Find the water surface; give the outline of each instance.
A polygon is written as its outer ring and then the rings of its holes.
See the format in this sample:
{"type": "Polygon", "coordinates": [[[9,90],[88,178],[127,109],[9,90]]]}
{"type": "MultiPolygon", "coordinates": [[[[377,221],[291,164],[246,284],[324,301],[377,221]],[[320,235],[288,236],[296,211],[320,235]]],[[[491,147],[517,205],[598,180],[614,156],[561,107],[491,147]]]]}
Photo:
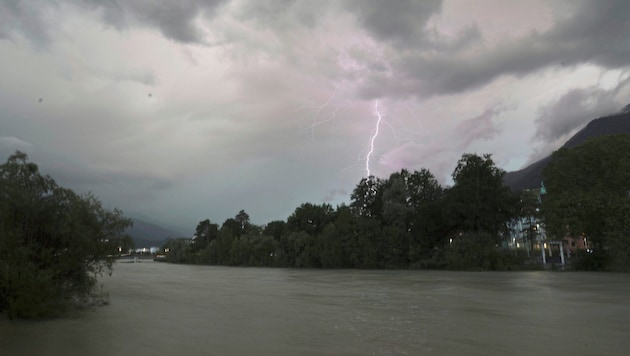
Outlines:
{"type": "Polygon", "coordinates": [[[308,270],[174,265],[149,261],[140,263],[117,263],[112,277],[103,277],[105,289],[110,293],[110,304],[77,318],[32,322],[0,320],[0,353],[8,355],[157,355],[450,355],[623,355],[630,351],[630,276],[625,274],[530,272],[499,273],[491,272],[308,270]]]}

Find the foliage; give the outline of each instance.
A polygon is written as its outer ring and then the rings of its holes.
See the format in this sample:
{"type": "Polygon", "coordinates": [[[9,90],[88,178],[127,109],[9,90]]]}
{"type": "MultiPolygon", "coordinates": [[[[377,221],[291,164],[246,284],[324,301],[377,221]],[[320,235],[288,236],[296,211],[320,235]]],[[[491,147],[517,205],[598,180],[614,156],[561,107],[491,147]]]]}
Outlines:
{"type": "MultiPolygon", "coordinates": [[[[249,224],[249,217],[243,210],[234,218],[227,219],[219,231],[217,238],[213,238],[202,248],[194,244],[170,261],[247,266],[275,266],[305,268],[440,268],[463,269],[500,269],[513,268],[516,262],[506,258],[496,243],[505,228],[507,220],[516,209],[510,205],[516,200],[501,182],[503,171],[496,168],[489,156],[464,155],[454,174],[456,185],[449,190],[444,190],[430,171],[423,169],[411,172],[404,169],[394,173],[387,179],[371,177],[363,178],[352,192],[350,204],[334,208],[328,204],[303,203],[285,221],[272,221],[263,228],[249,224]],[[449,239],[455,231],[466,237],[451,247],[449,239]],[[458,204],[459,210],[447,209],[448,204],[458,204]],[[472,203],[477,209],[463,209],[472,203]],[[451,223],[456,219],[463,219],[464,223],[451,223]],[[471,236],[484,236],[481,240],[471,236]]],[[[197,239],[209,224],[209,219],[198,223],[197,239]]]]}
{"type": "Polygon", "coordinates": [[[193,250],[200,250],[204,249],[207,245],[217,238],[219,229],[217,224],[211,223],[209,219],[199,222],[195,230],[195,236],[192,247],[193,250]]]}
{"type": "Polygon", "coordinates": [[[459,161],[452,175],[455,185],[446,192],[446,200],[448,208],[448,214],[452,231],[458,234],[463,232],[486,233],[492,237],[498,244],[502,237],[508,235],[507,222],[511,220],[516,213],[517,200],[508,187],[503,184],[504,171],[496,167],[489,154],[481,156],[474,154],[464,154],[459,161]]]}
{"type": "Polygon", "coordinates": [[[100,202],[92,195],[81,196],[57,185],[51,177],[40,175],[37,165],[28,161],[26,154],[17,151],[0,168],[0,312],[6,312],[10,318],[34,318],[58,315],[71,306],[80,306],[95,302],[97,278],[103,272],[111,272],[112,261],[111,255],[118,254],[118,250],[127,239],[122,232],[131,224],[131,220],[124,218],[120,210],[109,211],[103,208],[100,202]]]}
{"type": "Polygon", "coordinates": [[[505,270],[518,269],[522,263],[518,257],[506,250],[501,250],[496,247],[494,236],[487,233],[471,233],[464,234],[458,238],[454,238],[452,242],[446,250],[445,255],[446,264],[449,269],[460,270],[505,270]]]}
{"type": "Polygon", "coordinates": [[[543,209],[547,230],[553,236],[560,238],[567,236],[586,237],[595,252],[593,255],[581,255],[576,257],[584,259],[583,263],[576,263],[576,266],[591,266],[587,269],[593,268],[628,271],[630,267],[630,137],[626,135],[611,135],[590,140],[582,145],[572,148],[562,148],[554,153],[549,164],[543,173],[547,192],[543,202],[543,209]]]}

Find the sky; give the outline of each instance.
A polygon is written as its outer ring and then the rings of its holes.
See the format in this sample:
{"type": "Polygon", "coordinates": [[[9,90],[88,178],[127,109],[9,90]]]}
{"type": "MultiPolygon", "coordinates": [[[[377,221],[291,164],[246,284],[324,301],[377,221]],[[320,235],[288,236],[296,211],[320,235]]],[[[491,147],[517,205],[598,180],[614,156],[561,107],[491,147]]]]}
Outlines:
{"type": "Polygon", "coordinates": [[[287,218],[302,203],[348,204],[353,189],[369,174],[385,179],[395,171],[429,169],[444,186],[452,183],[450,176],[463,153],[491,153],[496,165],[510,172],[548,155],[592,119],[618,111],[630,102],[630,2],[626,0],[555,1],[457,0],[394,1],[189,0],[167,1],[126,0],[0,0],[0,158],[2,162],[17,150],[27,153],[32,161],[64,187],[98,196],[107,208],[121,208],[125,214],[191,230],[206,217],[219,224],[244,209],[256,225],[287,218]]]}

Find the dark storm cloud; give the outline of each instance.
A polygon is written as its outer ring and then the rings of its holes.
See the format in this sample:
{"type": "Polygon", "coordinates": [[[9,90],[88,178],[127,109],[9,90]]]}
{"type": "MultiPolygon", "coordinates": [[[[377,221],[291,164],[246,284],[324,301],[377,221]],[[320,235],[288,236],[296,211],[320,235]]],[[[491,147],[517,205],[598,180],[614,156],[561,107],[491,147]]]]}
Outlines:
{"type": "MultiPolygon", "coordinates": [[[[543,36],[542,41],[555,45],[558,54],[567,54],[565,58],[560,59],[566,63],[573,63],[588,61],[610,68],[625,66],[630,63],[630,22],[630,2],[623,0],[605,0],[601,1],[581,1],[574,4],[569,1],[569,5],[578,6],[572,16],[567,20],[558,23],[553,30],[543,36]]],[[[572,9],[568,6],[567,11],[572,9]]]]}
{"type": "MultiPolygon", "coordinates": [[[[522,76],[545,67],[571,66],[590,62],[610,69],[630,65],[630,16],[630,2],[623,0],[594,2],[570,2],[565,12],[551,29],[543,33],[533,32],[522,38],[505,39],[492,47],[485,47],[478,29],[474,26],[463,31],[453,38],[442,38],[438,35],[418,46],[417,36],[424,36],[408,29],[403,16],[400,26],[389,30],[373,25],[370,31],[380,33],[382,38],[396,38],[404,49],[395,53],[391,62],[392,72],[372,76],[363,82],[362,92],[365,97],[394,96],[404,97],[409,96],[423,97],[464,92],[484,85],[503,75],[522,76]],[[468,53],[473,46],[477,46],[475,52],[468,53]]],[[[380,15],[387,19],[391,14],[374,12],[375,16],[380,15]]],[[[375,25],[380,22],[372,20],[375,25]]]]}
{"type": "Polygon", "coordinates": [[[78,4],[88,6],[100,10],[104,21],[120,30],[136,23],[140,25],[157,28],[167,38],[184,43],[204,43],[204,34],[195,22],[202,15],[211,17],[218,6],[226,1],[220,0],[193,0],[159,1],[126,0],[122,1],[76,0],[78,4]]]}
{"type": "Polygon", "coordinates": [[[366,31],[379,40],[391,42],[398,46],[406,46],[423,42],[425,39],[426,35],[424,26],[429,18],[441,10],[442,4],[442,0],[429,0],[425,1],[405,0],[384,1],[376,0],[365,1],[361,0],[353,0],[348,2],[348,7],[355,15],[360,25],[366,29],[366,31]]]}
{"type": "Polygon", "coordinates": [[[263,27],[273,28],[278,31],[289,30],[293,27],[298,26],[314,27],[318,21],[329,8],[327,1],[308,1],[286,0],[270,0],[268,1],[253,1],[244,3],[237,12],[237,17],[242,20],[253,20],[263,27]]]}
{"type": "Polygon", "coordinates": [[[563,95],[556,101],[544,107],[540,110],[540,114],[535,123],[537,127],[534,140],[548,143],[552,143],[567,136],[569,134],[596,118],[616,112],[621,109],[615,99],[621,90],[630,85],[630,78],[627,78],[610,90],[606,90],[596,87],[572,89],[563,95]]]}
{"type": "Polygon", "coordinates": [[[182,0],[174,1],[112,0],[108,1],[94,0],[74,0],[68,1],[52,0],[44,2],[38,1],[30,1],[0,0],[0,38],[13,38],[16,34],[21,34],[38,44],[46,44],[50,36],[50,32],[58,25],[55,20],[54,10],[59,10],[63,3],[73,3],[81,8],[99,12],[103,21],[119,30],[123,30],[135,26],[144,26],[158,29],[167,38],[184,43],[205,43],[204,33],[195,22],[202,16],[212,17],[219,6],[225,2],[224,0],[182,0]]]}
{"type": "Polygon", "coordinates": [[[12,39],[16,36],[22,35],[28,38],[35,43],[42,45],[49,41],[48,28],[54,23],[52,18],[47,13],[48,6],[39,6],[43,4],[33,1],[0,0],[0,39],[12,39]]]}

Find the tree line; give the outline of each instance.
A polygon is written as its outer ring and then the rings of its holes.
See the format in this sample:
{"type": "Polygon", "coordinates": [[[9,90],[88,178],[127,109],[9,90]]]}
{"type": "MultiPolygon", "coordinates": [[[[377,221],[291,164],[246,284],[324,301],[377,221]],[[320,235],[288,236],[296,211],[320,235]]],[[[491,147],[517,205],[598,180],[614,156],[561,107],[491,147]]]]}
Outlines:
{"type": "MultiPolygon", "coordinates": [[[[550,239],[561,240],[567,236],[587,236],[596,247],[589,252],[581,251],[571,259],[573,268],[599,270],[630,270],[630,137],[622,135],[594,139],[574,149],[565,148],[555,152],[543,175],[548,194],[539,199],[527,191],[513,192],[503,183],[504,171],[496,166],[490,155],[463,154],[452,174],[453,186],[442,187],[433,174],[427,169],[411,172],[403,169],[383,179],[372,176],[362,179],[353,190],[349,204],[333,207],[329,204],[302,203],[285,221],[273,221],[261,227],[251,224],[247,213],[243,210],[220,225],[207,219],[197,225],[192,243],[183,239],[169,241],[165,247],[169,251],[167,258],[170,262],[243,266],[267,266],[309,268],[350,268],[496,270],[532,268],[536,266],[522,251],[507,248],[512,222],[534,216],[545,224],[550,239]]],[[[531,236],[526,242],[534,246],[531,236]]]]}
{"type": "Polygon", "coordinates": [[[426,169],[412,172],[403,169],[383,179],[372,176],[362,179],[352,192],[350,204],[333,207],[329,204],[302,203],[285,221],[273,221],[262,227],[251,224],[247,213],[241,211],[233,218],[227,219],[221,226],[206,219],[197,225],[193,243],[189,244],[184,240],[172,240],[165,247],[169,252],[167,257],[171,262],[247,266],[270,266],[308,268],[386,268],[394,269],[423,268],[482,269],[502,270],[516,268],[520,263],[520,257],[499,248],[510,235],[507,222],[519,214],[519,199],[503,182],[504,171],[496,167],[490,155],[463,154],[452,175],[454,183],[452,187],[442,187],[432,173],[426,169]]]}

